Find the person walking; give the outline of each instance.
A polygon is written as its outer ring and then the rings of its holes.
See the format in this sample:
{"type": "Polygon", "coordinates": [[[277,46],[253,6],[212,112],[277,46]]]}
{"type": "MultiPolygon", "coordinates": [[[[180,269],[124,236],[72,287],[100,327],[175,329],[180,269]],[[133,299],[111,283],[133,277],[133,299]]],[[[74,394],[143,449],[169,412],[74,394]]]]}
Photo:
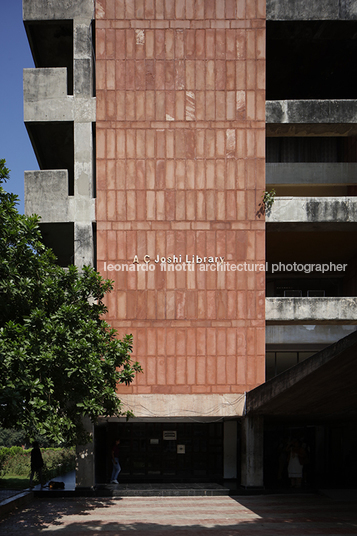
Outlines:
{"type": "Polygon", "coordinates": [[[111,483],[118,484],[118,480],[117,479],[119,474],[121,470],[121,467],[119,463],[119,449],[120,439],[116,439],[112,448],[111,454],[112,458],[113,468],[111,478],[111,483]]]}
{"type": "Polygon", "coordinates": [[[38,475],[41,486],[42,489],[43,485],[42,474],[42,470],[44,463],[38,441],[33,441],[33,448],[31,451],[31,465],[30,484],[30,488],[33,488],[33,478],[35,473],[39,474],[38,475]]]}

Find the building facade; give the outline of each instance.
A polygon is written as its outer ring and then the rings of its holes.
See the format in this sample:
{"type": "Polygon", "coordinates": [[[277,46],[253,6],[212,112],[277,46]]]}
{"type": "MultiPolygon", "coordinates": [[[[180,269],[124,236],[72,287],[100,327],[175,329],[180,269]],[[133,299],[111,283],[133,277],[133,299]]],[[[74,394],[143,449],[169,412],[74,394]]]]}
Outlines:
{"type": "MultiPolygon", "coordinates": [[[[117,386],[124,408],[134,411],[134,420],[104,419],[93,429],[93,445],[79,447],[77,485],[86,487],[107,481],[109,469],[108,447],[117,434],[121,435],[123,478],[132,481],[211,480],[236,479],[246,487],[264,485],[263,430],[272,451],[275,437],[303,434],[315,459],[335,424],[328,421],[328,406],[312,419],[299,407],[278,413],[259,405],[256,391],[270,384],[285,392],[288,382],[279,374],[292,369],[296,382],[307,363],[321,363],[318,352],[354,333],[356,320],[355,261],[356,106],[351,58],[355,45],[357,10],[353,2],[314,3],[255,0],[75,0],[69,2],[23,0],[23,16],[36,67],[24,71],[24,117],[41,171],[25,172],[25,212],[40,214],[44,241],[53,248],[61,264],[93,264],[103,276],[114,280],[114,289],[108,298],[108,320],[120,335],[134,334],[134,356],[144,369],[131,386],[117,386]]],[[[343,449],[349,449],[355,429],[348,417],[343,429],[352,430],[343,449]]]]}

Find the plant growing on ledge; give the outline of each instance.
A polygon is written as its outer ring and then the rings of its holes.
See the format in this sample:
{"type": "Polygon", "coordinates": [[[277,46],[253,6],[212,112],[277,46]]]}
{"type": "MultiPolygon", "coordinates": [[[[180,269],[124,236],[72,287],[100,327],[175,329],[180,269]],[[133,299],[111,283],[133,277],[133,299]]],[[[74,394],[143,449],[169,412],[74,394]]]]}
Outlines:
{"type": "Polygon", "coordinates": [[[9,177],[9,171],[5,166],[5,160],[0,160],[0,401],[0,427],[24,430],[30,439],[37,433],[44,434],[48,439],[64,445],[84,444],[89,440],[81,420],[86,415],[93,423],[101,416],[122,415],[121,403],[116,393],[116,383],[130,384],[141,369],[139,363],[131,361],[132,335],[127,335],[120,341],[116,336],[116,332],[102,319],[106,309],[103,299],[112,288],[112,282],[104,279],[92,267],[85,267],[80,271],[72,265],[66,270],[56,264],[56,258],[51,250],[43,245],[37,215],[27,216],[19,214],[16,208],[17,196],[6,192],[1,186],[9,177]]]}
{"type": "Polygon", "coordinates": [[[270,211],[273,204],[275,200],[276,193],[275,189],[273,189],[265,191],[262,197],[262,202],[266,213],[270,211]]]}

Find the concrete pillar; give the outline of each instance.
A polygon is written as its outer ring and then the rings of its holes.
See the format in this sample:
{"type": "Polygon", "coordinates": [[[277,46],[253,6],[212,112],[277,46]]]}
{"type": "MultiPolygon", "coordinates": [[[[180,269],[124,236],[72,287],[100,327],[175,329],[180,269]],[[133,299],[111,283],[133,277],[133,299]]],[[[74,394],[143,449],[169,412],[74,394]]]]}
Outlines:
{"type": "Polygon", "coordinates": [[[326,447],[327,443],[326,432],[325,426],[316,426],[315,433],[315,461],[314,459],[315,467],[315,479],[317,485],[325,485],[324,476],[326,473],[325,469],[326,461],[326,447]]]}
{"type": "Polygon", "coordinates": [[[84,265],[93,265],[94,257],[94,248],[92,223],[94,216],[92,192],[93,182],[93,151],[92,124],[85,116],[79,121],[74,123],[74,149],[75,163],[74,202],[74,213],[75,222],[74,231],[75,249],[74,264],[80,268],[84,265]]]}
{"type": "Polygon", "coordinates": [[[227,479],[233,479],[237,478],[237,421],[224,421],[224,478],[227,479]]]}
{"type": "Polygon", "coordinates": [[[86,98],[93,96],[93,70],[92,57],[93,51],[92,34],[91,21],[87,19],[81,19],[75,18],[74,21],[74,95],[77,96],[86,98]]]}
{"type": "Polygon", "coordinates": [[[241,460],[241,485],[247,488],[252,487],[258,488],[263,487],[263,417],[260,416],[249,417],[245,417],[242,422],[242,437],[241,460]]]}
{"type": "Polygon", "coordinates": [[[76,488],[92,488],[95,484],[94,455],[94,427],[89,418],[85,418],[84,421],[85,428],[90,434],[92,438],[92,442],[85,445],[78,445],[76,449],[77,458],[76,459],[76,488]]]}

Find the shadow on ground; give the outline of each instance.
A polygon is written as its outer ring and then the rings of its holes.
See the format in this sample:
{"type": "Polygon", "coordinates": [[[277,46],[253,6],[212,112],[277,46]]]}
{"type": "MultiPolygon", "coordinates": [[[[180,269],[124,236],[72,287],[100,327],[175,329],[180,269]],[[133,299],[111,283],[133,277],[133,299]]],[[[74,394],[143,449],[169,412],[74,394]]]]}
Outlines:
{"type": "Polygon", "coordinates": [[[37,499],[26,509],[11,514],[0,523],[0,533],[9,536],[21,535],[26,536],[69,534],[73,536],[112,536],[126,531],[137,534],[135,536],[173,534],[202,536],[253,536],[286,534],[290,536],[335,534],[344,535],[357,535],[357,513],[354,502],[338,502],[330,498],[312,494],[303,496],[258,496],[246,498],[238,497],[198,497],[174,498],[170,497],[110,499],[88,498],[58,499],[54,500],[37,499]]]}

